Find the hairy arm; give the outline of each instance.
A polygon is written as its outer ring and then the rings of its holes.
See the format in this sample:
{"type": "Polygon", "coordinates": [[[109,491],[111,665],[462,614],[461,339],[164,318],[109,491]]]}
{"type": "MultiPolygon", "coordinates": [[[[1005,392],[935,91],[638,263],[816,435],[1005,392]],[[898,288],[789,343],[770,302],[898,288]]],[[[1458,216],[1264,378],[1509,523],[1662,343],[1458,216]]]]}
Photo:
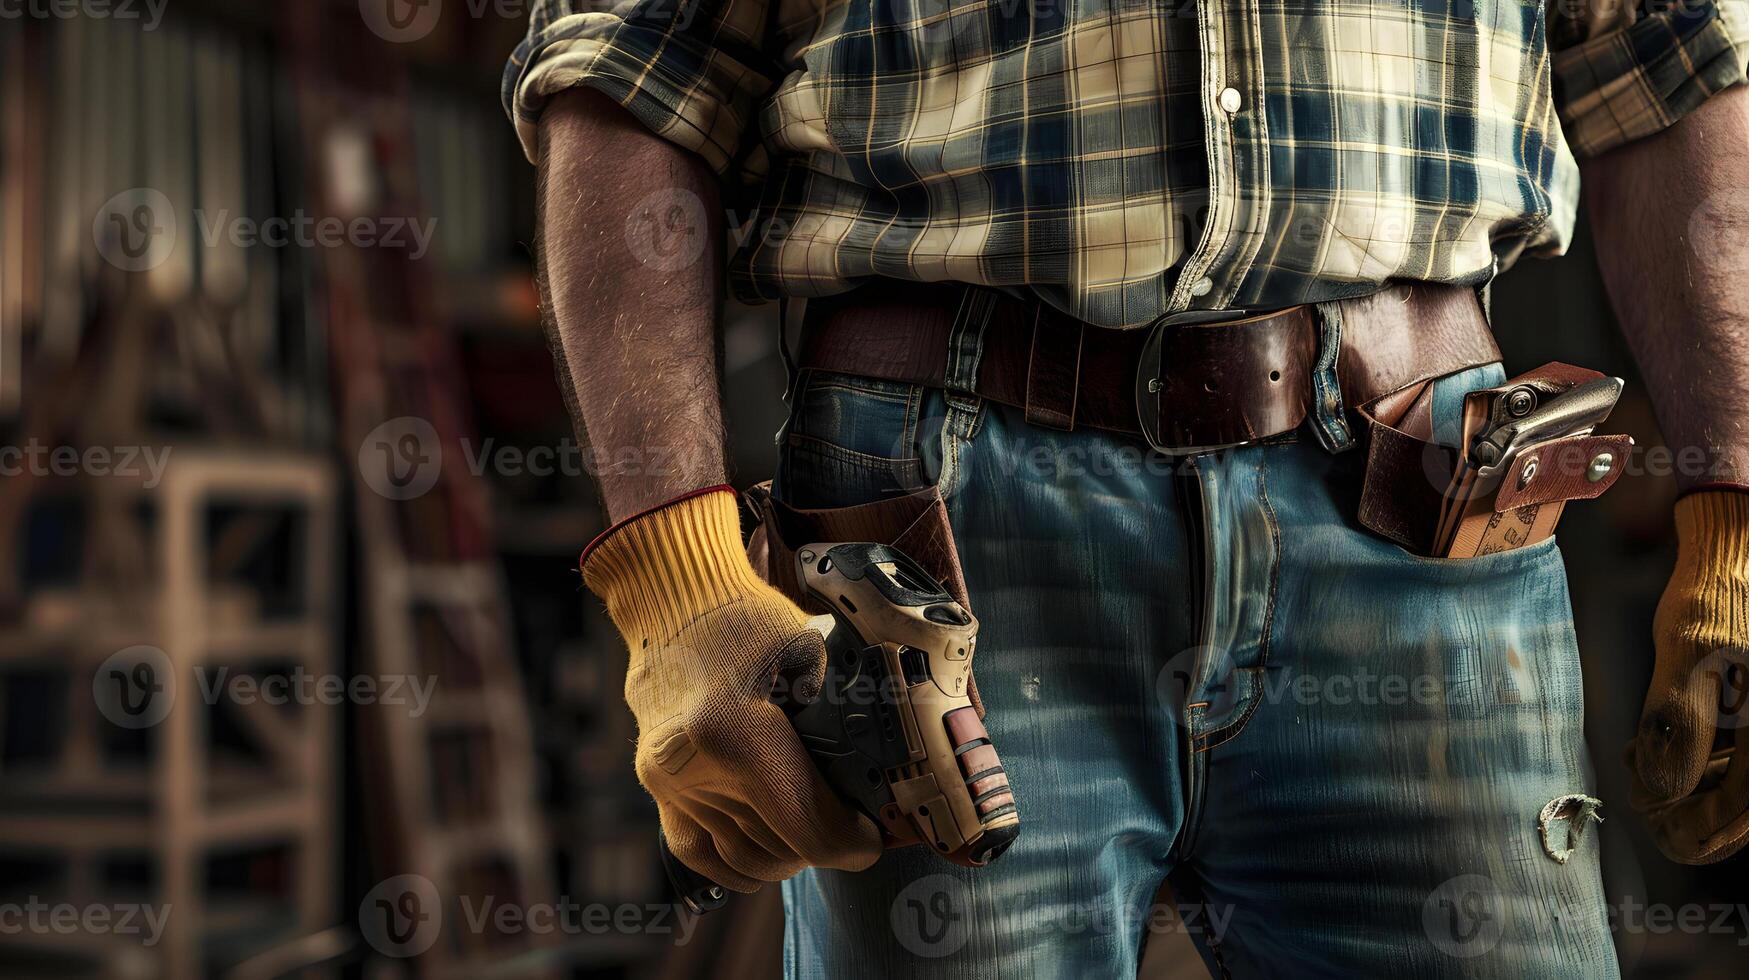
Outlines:
{"type": "Polygon", "coordinates": [[[1583,175],[1604,277],[1613,305],[1647,383],[1665,435],[1678,454],[1679,481],[1684,488],[1717,481],[1749,482],[1749,88],[1739,86],[1714,96],[1692,114],[1656,136],[1623,146],[1583,165],[1583,175]],[[1706,466],[1681,464],[1681,452],[1695,446],[1707,452],[1706,466]]]}
{"type": "Polygon", "coordinates": [[[1715,96],[1677,124],[1648,139],[1625,145],[1591,162],[1584,171],[1605,279],[1620,320],[1645,376],[1666,437],[1675,447],[1679,483],[1703,491],[1682,498],[1676,506],[1677,561],[1653,621],[1654,669],[1630,757],[1636,776],[1635,805],[1646,812],[1654,838],[1667,857],[1686,863],[1708,863],[1728,857],[1749,842],[1749,752],[1724,757],[1722,774],[1714,767],[1716,747],[1741,725],[1741,647],[1749,622],[1749,495],[1708,485],[1749,481],[1749,151],[1749,88],[1735,87],[1715,96]]]}
{"type": "Polygon", "coordinates": [[[541,116],[539,234],[543,305],[573,421],[586,439],[610,521],[617,521],[694,490],[726,482],[717,328],[724,237],[716,177],[699,158],[653,135],[607,96],[581,87],[555,97],[541,116]]]}

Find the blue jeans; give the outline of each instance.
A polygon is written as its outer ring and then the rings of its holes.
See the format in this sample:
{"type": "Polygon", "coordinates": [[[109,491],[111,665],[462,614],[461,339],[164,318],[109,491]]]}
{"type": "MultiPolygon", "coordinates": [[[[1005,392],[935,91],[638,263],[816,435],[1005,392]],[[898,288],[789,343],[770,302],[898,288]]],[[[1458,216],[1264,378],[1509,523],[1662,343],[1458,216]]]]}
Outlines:
{"type": "MultiPolygon", "coordinates": [[[[1327,453],[1311,435],[1175,461],[1111,433],[1033,428],[1015,410],[908,385],[814,373],[797,392],[775,488],[780,498],[804,508],[851,505],[937,481],[947,500],[974,610],[983,625],[975,672],[1023,817],[1018,843],[989,868],[959,869],[918,848],[890,851],[866,873],[809,870],[784,885],[788,977],[1134,977],[1144,941],[1165,928],[1188,931],[1214,976],[1616,977],[1583,740],[1580,670],[1563,567],[1553,542],[1467,561],[1419,558],[1362,529],[1354,520],[1364,452],[1327,453]],[[1178,916],[1156,907],[1156,894],[1169,877],[1178,916]]],[[[1439,381],[1436,417],[1449,426],[1463,391],[1500,382],[1497,365],[1439,381]]]]}

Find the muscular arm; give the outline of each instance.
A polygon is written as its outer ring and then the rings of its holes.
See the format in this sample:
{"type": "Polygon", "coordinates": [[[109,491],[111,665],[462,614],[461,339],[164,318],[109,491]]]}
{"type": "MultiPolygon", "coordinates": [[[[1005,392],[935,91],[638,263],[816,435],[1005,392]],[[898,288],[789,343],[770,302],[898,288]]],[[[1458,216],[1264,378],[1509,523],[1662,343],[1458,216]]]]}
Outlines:
{"type": "Polygon", "coordinates": [[[1749,481],[1749,88],[1737,87],[1713,97],[1687,118],[1654,137],[1624,146],[1586,163],[1582,170],[1603,273],[1612,302],[1650,390],[1666,438],[1678,453],[1688,446],[1706,449],[1709,463],[1700,473],[1679,465],[1679,479],[1684,488],[1713,481],[1749,481]]]}
{"type": "Polygon", "coordinates": [[[633,768],[658,805],[664,836],[677,859],[726,887],[746,893],[811,865],[861,871],[881,856],[881,832],[828,788],[783,711],[764,696],[775,675],[823,678],[826,647],[801,610],[761,580],[745,556],[732,493],[675,498],[726,481],[716,322],[724,236],[715,175],[697,158],[654,137],[616,104],[592,91],[574,90],[554,98],[542,113],[540,154],[543,290],[570,407],[600,466],[599,481],[610,520],[618,522],[666,502],[673,505],[630,522],[582,561],[583,580],[602,600],[628,646],[626,697],[639,728],[633,768]]]}
{"type": "MultiPolygon", "coordinates": [[[[1675,446],[1679,482],[1686,488],[1749,480],[1749,198],[1749,90],[1739,86],[1713,97],[1691,115],[1652,138],[1620,148],[1591,162],[1584,171],[1605,279],[1620,320],[1644,374],[1667,439],[1675,446]],[[1705,450],[1704,467],[1690,446],[1705,450]]],[[[1646,812],[1655,840],[1667,856],[1686,863],[1708,863],[1728,857],[1749,842],[1749,756],[1738,752],[1716,783],[1704,785],[1721,732],[1742,724],[1728,684],[1749,624],[1749,497],[1726,489],[1689,495],[1677,504],[1678,559],[1653,621],[1654,669],[1630,758],[1636,775],[1635,804],[1646,812]]]]}
{"type": "Polygon", "coordinates": [[[727,481],[717,348],[718,297],[724,238],[716,178],[700,159],[654,136],[612,100],[590,89],[576,89],[555,97],[543,113],[540,128],[540,254],[549,325],[574,421],[587,440],[610,521],[617,521],[688,492],[727,481]]]}

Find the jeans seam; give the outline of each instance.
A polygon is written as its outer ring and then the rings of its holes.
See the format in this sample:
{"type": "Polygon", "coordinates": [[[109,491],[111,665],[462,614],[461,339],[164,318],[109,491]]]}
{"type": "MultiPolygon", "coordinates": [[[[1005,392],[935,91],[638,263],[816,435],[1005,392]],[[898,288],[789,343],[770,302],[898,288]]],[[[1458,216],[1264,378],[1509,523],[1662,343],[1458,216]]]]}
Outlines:
{"type": "Polygon", "coordinates": [[[1194,850],[1197,839],[1202,811],[1201,803],[1206,775],[1205,755],[1201,749],[1190,752],[1186,762],[1186,810],[1180,835],[1179,862],[1184,862],[1194,850]]]}
{"type": "Polygon", "coordinates": [[[872,469],[884,468],[896,471],[899,467],[914,465],[917,461],[911,457],[885,457],[856,451],[818,437],[799,433],[791,433],[787,440],[788,446],[793,449],[812,452],[833,460],[872,469]]]}
{"type": "MultiPolygon", "coordinates": [[[[1200,755],[1224,744],[1241,734],[1245,726],[1260,706],[1262,699],[1261,694],[1262,680],[1258,678],[1259,693],[1250,697],[1246,706],[1239,717],[1215,730],[1195,735],[1193,752],[1200,755]]],[[[1259,666],[1242,668],[1239,672],[1255,677],[1263,672],[1263,668],[1259,666]]]]}
{"type": "Polygon", "coordinates": [[[1258,688],[1239,717],[1218,729],[1197,735],[1195,752],[1205,752],[1239,736],[1261,705],[1266,685],[1263,680],[1270,660],[1274,616],[1279,592],[1282,549],[1279,519],[1269,498],[1267,483],[1267,451],[1258,455],[1258,500],[1265,524],[1270,533],[1272,549],[1268,589],[1262,627],[1260,633],[1258,663],[1241,671],[1255,677],[1258,688]]]}
{"type": "Polygon", "coordinates": [[[806,392],[839,391],[859,397],[885,401],[896,404],[909,401],[920,386],[915,384],[893,384],[889,387],[868,387],[855,383],[860,376],[839,374],[811,377],[806,386],[806,392]]]}
{"type": "Polygon", "coordinates": [[[906,448],[913,457],[918,457],[918,432],[924,389],[920,386],[912,385],[907,393],[906,408],[900,436],[900,446],[906,448]]]}
{"type": "Polygon", "coordinates": [[[1258,670],[1266,672],[1270,661],[1274,617],[1280,582],[1282,543],[1279,519],[1269,495],[1267,480],[1268,472],[1268,451],[1261,451],[1258,457],[1258,501],[1271,538],[1271,561],[1268,591],[1260,640],[1258,670]]]}

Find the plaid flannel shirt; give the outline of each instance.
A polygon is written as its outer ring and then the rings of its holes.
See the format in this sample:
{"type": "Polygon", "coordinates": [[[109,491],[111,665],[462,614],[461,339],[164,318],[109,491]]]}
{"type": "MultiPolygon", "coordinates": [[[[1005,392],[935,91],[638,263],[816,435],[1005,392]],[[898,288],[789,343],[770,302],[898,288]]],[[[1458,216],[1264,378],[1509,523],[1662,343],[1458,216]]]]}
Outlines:
{"type": "Polygon", "coordinates": [[[1474,284],[1523,254],[1564,251],[1574,224],[1581,157],[1663,130],[1719,90],[1743,81],[1749,60],[1749,0],[886,0],[535,0],[528,34],[505,70],[504,101],[532,161],[543,101],[568,86],[590,86],[611,95],[653,130],[757,193],[729,271],[733,291],[744,300],[834,294],[876,276],[1024,288],[1098,326],[1137,326],[1183,308],[1264,308],[1364,294],[1393,279],[1474,284]]]}

